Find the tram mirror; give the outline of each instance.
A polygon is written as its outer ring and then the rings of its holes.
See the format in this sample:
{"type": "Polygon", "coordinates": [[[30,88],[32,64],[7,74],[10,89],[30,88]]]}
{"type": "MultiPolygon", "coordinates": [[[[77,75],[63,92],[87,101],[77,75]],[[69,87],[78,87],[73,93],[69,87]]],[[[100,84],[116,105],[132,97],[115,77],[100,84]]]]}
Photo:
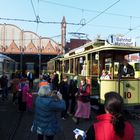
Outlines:
{"type": "Polygon", "coordinates": [[[99,60],[99,55],[97,54],[95,54],[95,60],[99,60]]]}

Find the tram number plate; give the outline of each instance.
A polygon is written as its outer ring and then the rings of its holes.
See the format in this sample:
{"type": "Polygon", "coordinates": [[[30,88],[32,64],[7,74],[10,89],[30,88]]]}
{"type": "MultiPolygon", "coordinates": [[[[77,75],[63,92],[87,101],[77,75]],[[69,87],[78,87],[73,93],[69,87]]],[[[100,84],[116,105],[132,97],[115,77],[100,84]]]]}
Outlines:
{"type": "Polygon", "coordinates": [[[132,96],[132,93],[130,92],[124,92],[124,98],[127,99],[128,98],[129,100],[132,96]]]}

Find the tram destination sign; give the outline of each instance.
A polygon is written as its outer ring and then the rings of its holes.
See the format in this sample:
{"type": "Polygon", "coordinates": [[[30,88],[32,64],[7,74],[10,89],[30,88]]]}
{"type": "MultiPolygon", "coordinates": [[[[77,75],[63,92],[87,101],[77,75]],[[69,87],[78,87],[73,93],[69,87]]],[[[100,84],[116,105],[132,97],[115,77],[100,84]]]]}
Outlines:
{"type": "Polygon", "coordinates": [[[108,37],[108,43],[113,45],[120,46],[136,46],[135,39],[131,38],[127,38],[119,36],[115,36],[111,35],[108,37]]]}

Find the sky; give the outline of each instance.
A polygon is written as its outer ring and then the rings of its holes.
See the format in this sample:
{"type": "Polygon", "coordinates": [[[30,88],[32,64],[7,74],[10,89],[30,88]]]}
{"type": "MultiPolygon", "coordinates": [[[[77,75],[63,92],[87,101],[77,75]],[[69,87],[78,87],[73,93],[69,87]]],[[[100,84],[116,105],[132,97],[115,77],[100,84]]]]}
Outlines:
{"type": "Polygon", "coordinates": [[[52,38],[54,40],[59,43],[61,43],[61,37],[60,39],[61,31],[61,22],[64,15],[67,23],[66,34],[66,39],[68,42],[71,38],[75,38],[79,37],[88,39],[93,40],[99,36],[104,39],[107,39],[109,35],[113,34],[116,35],[123,35],[127,37],[135,38],[138,43],[140,39],[140,1],[138,0],[0,0],[0,23],[13,24],[25,31],[31,31],[37,33],[39,36],[52,38]],[[32,22],[28,21],[36,21],[36,18],[43,22],[47,22],[48,23],[32,22]],[[19,18],[23,21],[18,21],[19,18]]]}

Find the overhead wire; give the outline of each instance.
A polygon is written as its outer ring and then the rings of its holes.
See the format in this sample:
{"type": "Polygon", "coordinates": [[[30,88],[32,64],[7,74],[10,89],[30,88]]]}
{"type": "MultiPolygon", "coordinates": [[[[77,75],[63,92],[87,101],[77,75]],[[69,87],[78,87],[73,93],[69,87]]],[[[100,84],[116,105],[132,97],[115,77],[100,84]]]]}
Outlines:
{"type": "MultiPolygon", "coordinates": [[[[67,8],[69,8],[81,11],[82,10],[86,12],[97,13],[101,13],[101,11],[94,10],[82,8],[76,7],[69,5],[58,3],[47,0],[39,0],[39,1],[50,4],[59,6],[67,8]]],[[[117,14],[117,13],[104,12],[104,14],[116,16],[126,17],[129,18],[130,16],[130,15],[117,14]]],[[[134,18],[140,18],[140,17],[136,16],[132,16],[134,18]]]]}
{"type": "MultiPolygon", "coordinates": [[[[81,25],[81,27],[77,30],[79,30],[87,25],[90,26],[94,26],[90,24],[89,23],[94,20],[98,17],[103,14],[113,15],[116,16],[120,16],[130,18],[131,16],[131,20],[135,18],[140,18],[140,17],[136,16],[125,15],[121,14],[111,13],[105,12],[119,2],[120,0],[117,1],[108,7],[104,10],[103,11],[99,11],[87,9],[76,7],[72,6],[59,3],[54,2],[47,0],[37,0],[38,2],[38,8],[39,6],[39,2],[43,2],[55,5],[62,6],[67,8],[71,8],[73,9],[82,11],[82,18],[83,16],[83,12],[94,12],[98,13],[97,15],[88,21],[87,20],[87,24],[85,21],[83,22],[80,21],[79,23],[71,23],[67,22],[66,24],[73,25],[81,25]]],[[[61,24],[61,22],[53,22],[45,21],[41,21],[39,15],[37,15],[34,5],[32,0],[31,1],[31,3],[34,14],[36,19],[34,20],[23,19],[7,18],[0,17],[0,20],[8,20],[15,21],[26,22],[30,22],[37,23],[36,31],[36,33],[38,29],[38,25],[39,23],[46,24],[61,24]]],[[[107,26],[102,25],[93,25],[96,26],[108,28],[112,28],[125,29],[124,27],[107,26]]],[[[127,34],[132,31],[135,30],[140,27],[140,25],[133,28],[132,29],[131,21],[130,21],[130,25],[129,29],[127,28],[129,31],[125,34],[127,34]]],[[[39,11],[39,8],[38,9],[39,11]]]]}
{"type": "Polygon", "coordinates": [[[130,16],[130,28],[128,29],[129,31],[125,33],[125,36],[129,34],[131,32],[137,29],[138,30],[137,28],[140,28],[140,25],[138,25],[132,28],[132,24],[131,26],[132,22],[131,24],[132,20],[132,16],[130,16]]]}
{"type": "Polygon", "coordinates": [[[130,31],[129,29],[129,31],[124,34],[127,35],[131,32],[137,29],[138,28],[140,28],[140,25],[137,25],[139,26],[135,26],[133,29],[132,27],[130,31]]]}
{"type": "Polygon", "coordinates": [[[36,20],[37,19],[37,15],[35,10],[34,5],[32,1],[33,0],[29,0],[31,1],[31,3],[33,10],[36,20]]]}
{"type": "MultiPolygon", "coordinates": [[[[42,2],[54,5],[61,6],[67,8],[69,8],[82,11],[82,16],[83,18],[83,11],[86,12],[99,13],[97,16],[92,19],[91,20],[95,20],[93,19],[96,18],[102,14],[103,13],[108,15],[117,16],[128,18],[132,17],[131,18],[130,20],[134,19],[135,18],[140,18],[139,16],[126,15],[115,13],[106,12],[107,10],[119,2],[121,0],[114,2],[116,3],[114,3],[109,7],[107,8],[103,11],[92,10],[83,8],[76,7],[69,5],[59,3],[50,1],[48,0],[39,0],[42,2]]],[[[98,26],[110,28],[113,28],[126,29],[123,27],[107,26],[95,25],[98,26]]],[[[81,20],[80,22],[83,27],[85,24],[86,24],[84,19],[84,23],[82,18],[81,20]]],[[[129,28],[125,28],[128,30],[133,30],[130,24],[130,27],[129,28]]],[[[89,21],[87,22],[90,22],[90,19],[89,21]]],[[[90,26],[89,24],[87,25],[90,26]]],[[[130,22],[131,25],[131,21],[130,22]]]]}
{"type": "MultiPolygon", "coordinates": [[[[35,17],[37,25],[36,26],[36,34],[38,32],[38,28],[40,19],[39,15],[36,14],[36,11],[32,0],[30,0],[31,2],[32,7],[35,17]]],[[[39,2],[38,0],[38,4],[39,6],[39,2]]]]}
{"type": "MultiPolygon", "coordinates": [[[[23,19],[7,18],[0,17],[0,20],[9,20],[14,21],[29,22],[35,22],[35,24],[38,20],[39,23],[46,24],[59,24],[62,22],[54,22],[42,21],[39,19],[37,20],[23,19]]],[[[102,11],[100,11],[88,10],[83,8],[79,8],[71,6],[58,3],[53,2],[46,0],[38,0],[38,2],[39,4],[39,1],[48,2],[46,3],[56,4],[57,5],[66,7],[80,10],[81,12],[82,10],[82,15],[84,10],[84,12],[87,11],[94,12],[98,12],[98,13],[102,11]]],[[[116,16],[130,17],[129,18],[131,17],[128,15],[123,15],[119,14],[111,13],[104,12],[104,14],[110,14],[116,16]]],[[[65,24],[76,25],[82,25],[84,24],[78,23],[67,23],[65,24]]],[[[37,14],[36,14],[34,6],[33,7],[33,9],[35,17],[37,17],[37,14]]],[[[135,18],[140,18],[140,17],[132,16],[130,16],[134,19],[135,18]]],[[[33,2],[31,2],[32,4],[33,5],[33,2]]]]}
{"type": "Polygon", "coordinates": [[[117,1],[109,6],[98,14],[94,17],[92,18],[88,21],[87,22],[85,25],[80,27],[77,31],[77,32],[82,28],[84,27],[91,22],[97,18],[111,8],[115,5],[121,1],[119,0],[117,0],[117,1]]]}
{"type": "Polygon", "coordinates": [[[129,28],[116,26],[103,25],[90,24],[87,26],[98,27],[108,28],[117,29],[122,29],[127,30],[129,28]]]}
{"type": "MultiPolygon", "coordinates": [[[[36,20],[24,19],[8,18],[6,18],[0,17],[0,20],[15,21],[26,22],[30,22],[37,23],[37,21],[36,20]]],[[[48,21],[44,21],[38,20],[39,23],[46,24],[61,24],[61,22],[55,22],[51,21],[53,22],[48,21]]],[[[66,22],[66,24],[73,25],[81,25],[81,23],[78,23],[66,22]]]]}

